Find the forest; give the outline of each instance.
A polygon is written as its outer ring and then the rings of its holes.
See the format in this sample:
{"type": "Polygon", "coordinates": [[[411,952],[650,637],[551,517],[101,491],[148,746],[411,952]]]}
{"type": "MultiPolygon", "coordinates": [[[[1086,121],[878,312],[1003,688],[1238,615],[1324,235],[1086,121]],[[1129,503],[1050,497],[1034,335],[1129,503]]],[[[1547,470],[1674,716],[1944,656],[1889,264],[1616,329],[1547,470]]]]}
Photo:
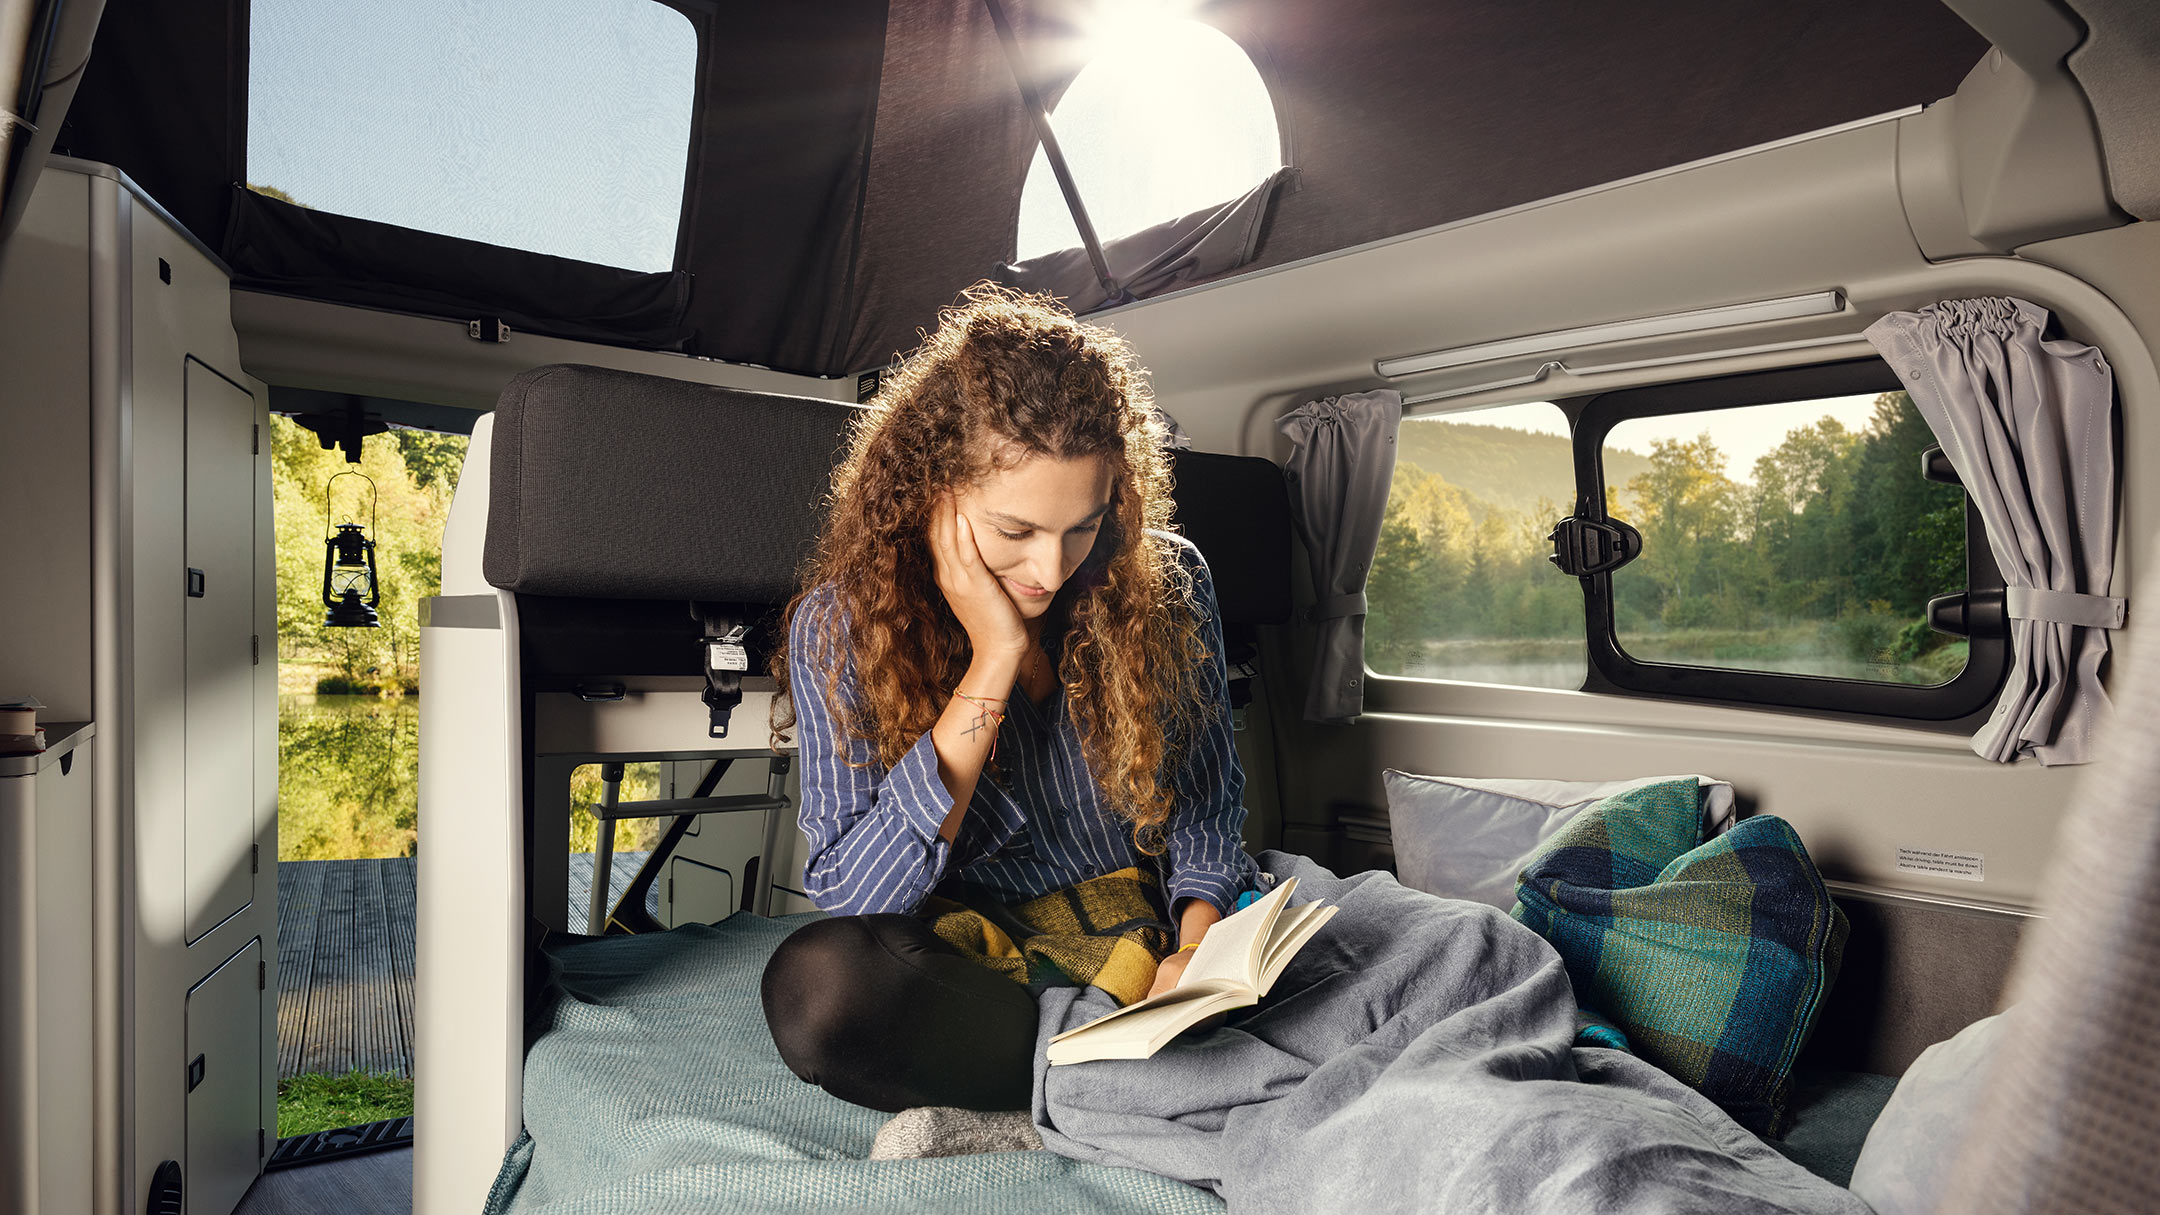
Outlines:
{"type": "MultiPolygon", "coordinates": [[[[1926,598],[1965,585],[1963,493],[1920,479],[1919,455],[1934,439],[1903,393],[1879,396],[1868,425],[1852,431],[1831,417],[1793,429],[1741,479],[1710,435],[1605,450],[1608,510],[1643,531],[1644,555],[1614,575],[1619,641],[1636,658],[1934,684],[1961,671],[1966,647],[1920,623],[1926,598]]],[[[282,416],[272,424],[280,681],[280,860],[411,855],[418,845],[419,602],[440,588],[442,535],[467,437],[400,428],[369,439],[357,466],[282,416]],[[374,502],[357,516],[378,542],[379,628],[325,628],[321,590],[329,481],[350,468],[372,481],[374,502]]],[[[1581,686],[1584,602],[1578,582],[1550,566],[1547,534],[1574,495],[1568,438],[1464,421],[1409,419],[1368,588],[1367,661],[1376,672],[1566,687],[1581,686]]],[[[583,808],[598,799],[597,771],[582,768],[573,783],[572,851],[591,851],[598,827],[583,808]]],[[[624,797],[655,796],[657,765],[633,765],[624,797]]],[[[650,847],[651,823],[620,824],[617,849],[650,847]]],[[[347,497],[360,480],[337,482],[339,522],[354,514],[347,497]]]]}
{"type": "MultiPolygon", "coordinates": [[[[469,440],[463,435],[399,428],[366,439],[359,464],[347,464],[343,451],[323,449],[315,435],[283,416],[273,416],[271,454],[276,540],[279,689],[279,859],[288,861],[414,855],[418,844],[418,724],[424,695],[419,660],[419,603],[440,591],[442,533],[469,440]],[[381,599],[375,628],[326,627],[322,588],[331,477],[350,469],[364,475],[337,480],[333,503],[337,522],[359,521],[375,541],[381,599]]],[[[592,851],[598,827],[584,808],[598,799],[597,769],[587,767],[573,779],[572,851],[592,851]]],[[[631,765],[624,798],[654,796],[658,765],[631,765]]],[[[625,851],[649,846],[651,823],[620,824],[616,845],[625,851]]]]}
{"type": "MultiPolygon", "coordinates": [[[[1934,438],[1903,392],[1879,395],[1868,424],[1854,431],[1830,416],[1791,430],[1739,480],[1708,430],[1691,439],[1656,439],[1646,452],[1605,449],[1607,510],[1643,532],[1643,556],[1613,575],[1618,640],[1637,659],[1925,684],[1944,683],[1964,667],[1964,643],[1925,628],[1925,600],[1965,586],[1964,496],[1959,489],[1922,480],[1919,457],[1934,438]]],[[[1412,420],[1403,429],[1432,426],[1436,436],[1403,444],[1368,588],[1367,662],[1380,673],[1448,677],[1464,666],[1490,681],[1579,685],[1584,624],[1581,585],[1550,565],[1548,534],[1573,497],[1568,439],[1461,422],[1412,420]],[[1503,484],[1516,500],[1496,502],[1465,486],[1482,478],[1491,484],[1497,452],[1513,461],[1503,484]]]]}

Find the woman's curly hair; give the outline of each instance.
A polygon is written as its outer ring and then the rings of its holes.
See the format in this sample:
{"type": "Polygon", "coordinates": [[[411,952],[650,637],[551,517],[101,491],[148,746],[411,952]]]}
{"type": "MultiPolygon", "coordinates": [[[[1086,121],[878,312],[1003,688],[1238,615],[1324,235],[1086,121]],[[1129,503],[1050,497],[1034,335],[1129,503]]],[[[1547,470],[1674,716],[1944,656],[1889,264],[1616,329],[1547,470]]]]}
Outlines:
{"type": "MultiPolygon", "coordinates": [[[[1045,617],[1045,636],[1062,638],[1057,670],[1091,773],[1143,852],[1159,853],[1172,802],[1168,777],[1211,709],[1195,692],[1208,653],[1188,576],[1170,544],[1143,535],[1169,524],[1171,478],[1163,425],[1128,345],[1108,331],[1080,323],[1048,297],[1019,294],[984,282],[971,289],[889,379],[856,426],[828,496],[824,529],[786,616],[785,638],[807,599],[829,585],[835,600],[807,639],[807,667],[823,673],[823,694],[843,737],[872,740],[877,762],[890,769],[938,719],[971,660],[969,640],[936,583],[926,529],[935,499],[1031,457],[1103,459],[1111,472],[1111,507],[1089,555],[1062,587],[1045,617]],[[844,699],[838,687],[848,661],[855,666],[856,696],[844,699]]],[[[784,648],[771,665],[783,693],[791,693],[787,655],[784,648]]],[[[775,697],[775,734],[793,724],[794,713],[775,697]]]]}

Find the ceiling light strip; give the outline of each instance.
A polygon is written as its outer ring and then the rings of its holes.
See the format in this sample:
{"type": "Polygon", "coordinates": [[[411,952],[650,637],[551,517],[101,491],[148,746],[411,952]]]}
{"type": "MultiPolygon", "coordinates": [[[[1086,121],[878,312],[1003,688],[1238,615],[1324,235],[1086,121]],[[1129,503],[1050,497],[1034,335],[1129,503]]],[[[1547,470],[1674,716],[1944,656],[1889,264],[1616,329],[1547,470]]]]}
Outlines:
{"type": "Polygon", "coordinates": [[[1580,376],[1611,373],[1710,361],[1727,358],[1806,350],[1846,345],[1867,344],[1864,334],[1840,334],[1820,337],[1734,348],[1727,348],[1639,360],[1561,368],[1573,375],[1580,376]]]}
{"type": "Polygon", "coordinates": [[[1581,327],[1375,361],[1375,370],[1383,377],[1394,378],[1465,365],[1513,357],[1557,354],[1581,347],[1646,338],[1669,336],[1764,322],[1836,314],[1844,309],[1843,293],[1833,290],[1581,327]]]}
{"type": "Polygon", "coordinates": [[[1556,371],[1578,378],[1582,377],[1775,353],[1781,353],[1867,343],[1864,334],[1845,334],[1736,348],[1729,348],[1626,362],[1571,367],[1559,360],[1548,360],[1532,373],[1507,379],[1405,397],[1402,403],[1405,408],[1433,402],[1469,396],[1504,388],[1527,386],[1541,382],[1556,371]]]}

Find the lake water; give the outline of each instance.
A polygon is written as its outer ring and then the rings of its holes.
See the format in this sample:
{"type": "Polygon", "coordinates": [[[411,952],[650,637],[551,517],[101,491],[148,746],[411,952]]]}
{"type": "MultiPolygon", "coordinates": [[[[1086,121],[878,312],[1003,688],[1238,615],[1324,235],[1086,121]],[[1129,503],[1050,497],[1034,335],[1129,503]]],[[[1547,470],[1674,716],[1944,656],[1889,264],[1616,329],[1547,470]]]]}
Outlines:
{"type": "Polygon", "coordinates": [[[280,782],[279,805],[279,860],[343,859],[413,855],[417,846],[418,698],[290,693],[279,697],[280,782]]]}

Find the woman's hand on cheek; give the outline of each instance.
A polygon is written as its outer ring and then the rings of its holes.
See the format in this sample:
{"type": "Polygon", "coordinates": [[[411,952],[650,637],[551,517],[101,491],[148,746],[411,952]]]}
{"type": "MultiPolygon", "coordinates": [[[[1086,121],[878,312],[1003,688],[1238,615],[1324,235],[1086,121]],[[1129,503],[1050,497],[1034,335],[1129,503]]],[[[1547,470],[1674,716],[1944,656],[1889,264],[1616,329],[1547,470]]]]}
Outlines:
{"type": "Polygon", "coordinates": [[[937,584],[978,655],[1024,652],[1029,643],[1020,612],[998,578],[986,566],[974,537],[971,521],[959,510],[956,499],[948,493],[934,503],[928,534],[937,584]]]}

